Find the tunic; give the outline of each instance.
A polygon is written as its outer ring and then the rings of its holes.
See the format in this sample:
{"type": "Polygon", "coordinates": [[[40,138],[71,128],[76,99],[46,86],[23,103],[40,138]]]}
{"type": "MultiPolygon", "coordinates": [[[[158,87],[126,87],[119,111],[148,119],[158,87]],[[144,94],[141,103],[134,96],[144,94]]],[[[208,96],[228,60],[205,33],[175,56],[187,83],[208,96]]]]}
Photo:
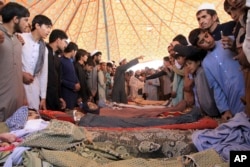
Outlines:
{"type": "Polygon", "coordinates": [[[88,88],[90,91],[95,101],[98,99],[97,93],[98,89],[98,76],[97,72],[98,74],[97,68],[97,64],[93,69],[93,70],[89,72],[87,83],[88,83],[88,88]]]}
{"type": "Polygon", "coordinates": [[[61,85],[62,96],[66,103],[66,107],[69,109],[73,109],[76,105],[77,102],[78,92],[76,92],[74,91],[75,87],[75,84],[79,83],[78,78],[77,78],[74,66],[70,59],[63,56],[60,60],[61,60],[62,68],[62,75],[61,80],[62,78],[61,85]]]}
{"type": "Polygon", "coordinates": [[[155,79],[147,80],[145,84],[145,93],[147,93],[147,100],[158,100],[157,87],[161,85],[160,84],[159,78],[157,78],[155,79]],[[150,81],[152,84],[149,84],[150,81]]]}
{"type": "Polygon", "coordinates": [[[137,92],[141,89],[142,91],[144,87],[144,82],[140,81],[139,78],[138,78],[135,76],[131,76],[130,80],[129,81],[129,89],[130,87],[129,91],[130,90],[129,94],[130,98],[138,98],[139,96],[139,92],[137,92]]]}
{"type": "Polygon", "coordinates": [[[161,86],[161,90],[164,96],[167,96],[171,94],[172,90],[172,83],[171,78],[172,78],[174,73],[171,71],[167,69],[168,70],[163,70],[159,72],[146,77],[146,80],[158,78],[162,76],[163,82],[162,81],[163,85],[159,85],[161,86]]]}
{"type": "Polygon", "coordinates": [[[99,99],[97,100],[104,102],[106,102],[106,84],[105,79],[106,81],[104,71],[100,70],[99,72],[98,70],[98,91],[99,99]]]}
{"type": "Polygon", "coordinates": [[[202,111],[204,112],[209,116],[219,116],[219,111],[216,105],[216,103],[214,99],[214,95],[213,91],[209,86],[204,71],[202,67],[199,67],[197,70],[195,76],[194,74],[195,90],[195,94],[197,97],[197,102],[202,111]]]}
{"type": "Polygon", "coordinates": [[[61,73],[60,70],[61,66],[60,63],[60,59],[57,54],[56,56],[53,52],[52,48],[48,45],[47,44],[48,52],[48,79],[47,88],[46,101],[46,105],[48,110],[61,110],[61,107],[59,98],[61,98],[61,91],[60,86],[61,88],[60,81],[60,77],[61,73]]]}
{"type": "Polygon", "coordinates": [[[243,73],[240,70],[240,66],[238,62],[233,59],[234,53],[229,50],[222,47],[221,41],[216,41],[216,45],[213,50],[208,52],[202,63],[202,66],[205,72],[208,83],[210,87],[213,91],[215,100],[217,107],[221,113],[226,112],[224,111],[230,110],[234,116],[236,113],[244,111],[244,106],[240,99],[244,96],[245,92],[245,86],[243,77],[243,73]]]}
{"type": "Polygon", "coordinates": [[[8,36],[6,29],[1,25],[0,26],[0,30],[4,32],[4,42],[0,44],[0,55],[1,59],[0,64],[0,122],[4,121],[12,115],[18,108],[22,106],[24,101],[25,95],[23,84],[22,75],[22,67],[21,52],[22,48],[21,44],[18,39],[14,35],[12,38],[9,34],[8,36]]]}
{"type": "Polygon", "coordinates": [[[172,99],[171,104],[174,106],[178,104],[179,102],[183,100],[183,85],[184,83],[183,76],[180,75],[176,73],[174,73],[173,87],[173,91],[176,92],[176,97],[172,99]]]}
{"type": "MultiPolygon", "coordinates": [[[[34,79],[32,83],[28,85],[24,83],[24,86],[26,94],[29,107],[38,110],[40,102],[40,98],[45,99],[46,97],[47,86],[48,72],[48,51],[45,47],[44,62],[43,66],[40,72],[34,76],[34,79]]],[[[38,60],[39,52],[39,43],[33,40],[32,35],[31,33],[23,33],[20,35],[24,38],[25,43],[22,48],[22,70],[33,75],[38,60]]]]}
{"type": "Polygon", "coordinates": [[[75,69],[77,77],[78,77],[79,81],[81,87],[78,93],[78,98],[82,98],[83,103],[84,102],[87,102],[91,94],[90,90],[88,88],[87,82],[88,74],[86,70],[85,71],[83,65],[81,65],[81,64],[77,62],[73,65],[75,65],[75,69]]]}

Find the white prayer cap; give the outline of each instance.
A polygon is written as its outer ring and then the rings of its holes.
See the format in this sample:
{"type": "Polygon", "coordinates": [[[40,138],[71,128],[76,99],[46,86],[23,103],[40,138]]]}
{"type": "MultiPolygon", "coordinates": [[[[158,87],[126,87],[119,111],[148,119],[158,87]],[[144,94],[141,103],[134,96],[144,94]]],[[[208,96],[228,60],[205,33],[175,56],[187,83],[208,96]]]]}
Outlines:
{"type": "Polygon", "coordinates": [[[198,8],[197,12],[203,10],[207,10],[207,9],[211,10],[215,10],[215,8],[214,4],[210,3],[205,3],[201,4],[198,8]]]}
{"type": "Polygon", "coordinates": [[[101,51],[100,51],[96,49],[97,50],[92,51],[90,55],[91,56],[93,56],[97,54],[97,53],[102,54],[101,51]]]}

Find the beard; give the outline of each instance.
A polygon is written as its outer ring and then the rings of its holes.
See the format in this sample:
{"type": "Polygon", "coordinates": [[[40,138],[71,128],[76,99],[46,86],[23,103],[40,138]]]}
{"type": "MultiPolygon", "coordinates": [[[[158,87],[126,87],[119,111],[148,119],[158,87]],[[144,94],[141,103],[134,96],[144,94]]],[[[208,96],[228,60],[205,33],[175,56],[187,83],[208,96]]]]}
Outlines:
{"type": "Polygon", "coordinates": [[[100,60],[98,59],[99,60],[95,60],[95,62],[97,65],[100,64],[100,60]]]}
{"type": "Polygon", "coordinates": [[[22,31],[20,27],[20,22],[16,23],[14,25],[14,32],[21,33],[22,33],[22,31]]]}

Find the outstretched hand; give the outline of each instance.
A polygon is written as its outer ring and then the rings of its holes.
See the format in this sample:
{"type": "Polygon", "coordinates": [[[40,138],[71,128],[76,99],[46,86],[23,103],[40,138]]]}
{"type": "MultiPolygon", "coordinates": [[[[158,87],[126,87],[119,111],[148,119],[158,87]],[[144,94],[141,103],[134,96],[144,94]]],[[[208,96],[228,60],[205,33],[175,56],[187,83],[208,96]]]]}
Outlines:
{"type": "Polygon", "coordinates": [[[138,59],[142,59],[146,56],[142,56],[142,55],[138,57],[136,58],[138,59]]]}

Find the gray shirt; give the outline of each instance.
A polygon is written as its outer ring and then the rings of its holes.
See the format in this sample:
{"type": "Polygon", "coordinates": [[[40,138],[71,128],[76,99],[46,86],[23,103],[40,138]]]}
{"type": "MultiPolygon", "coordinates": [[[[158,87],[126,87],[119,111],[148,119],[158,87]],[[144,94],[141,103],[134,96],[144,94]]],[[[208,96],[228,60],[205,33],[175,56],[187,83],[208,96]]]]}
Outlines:
{"type": "Polygon", "coordinates": [[[213,90],[209,87],[205,73],[202,67],[200,67],[197,71],[195,77],[194,75],[195,89],[195,94],[197,97],[198,103],[200,106],[201,110],[207,114],[209,116],[219,116],[219,111],[216,105],[213,93],[213,90]]]}
{"type": "Polygon", "coordinates": [[[0,31],[4,32],[4,42],[0,44],[0,59],[1,57],[0,66],[0,121],[4,121],[12,115],[17,109],[23,105],[25,95],[24,91],[22,75],[22,62],[21,60],[22,46],[20,42],[16,37],[15,35],[10,36],[12,35],[7,34],[7,30],[4,28],[2,24],[0,24],[0,31]]]}

